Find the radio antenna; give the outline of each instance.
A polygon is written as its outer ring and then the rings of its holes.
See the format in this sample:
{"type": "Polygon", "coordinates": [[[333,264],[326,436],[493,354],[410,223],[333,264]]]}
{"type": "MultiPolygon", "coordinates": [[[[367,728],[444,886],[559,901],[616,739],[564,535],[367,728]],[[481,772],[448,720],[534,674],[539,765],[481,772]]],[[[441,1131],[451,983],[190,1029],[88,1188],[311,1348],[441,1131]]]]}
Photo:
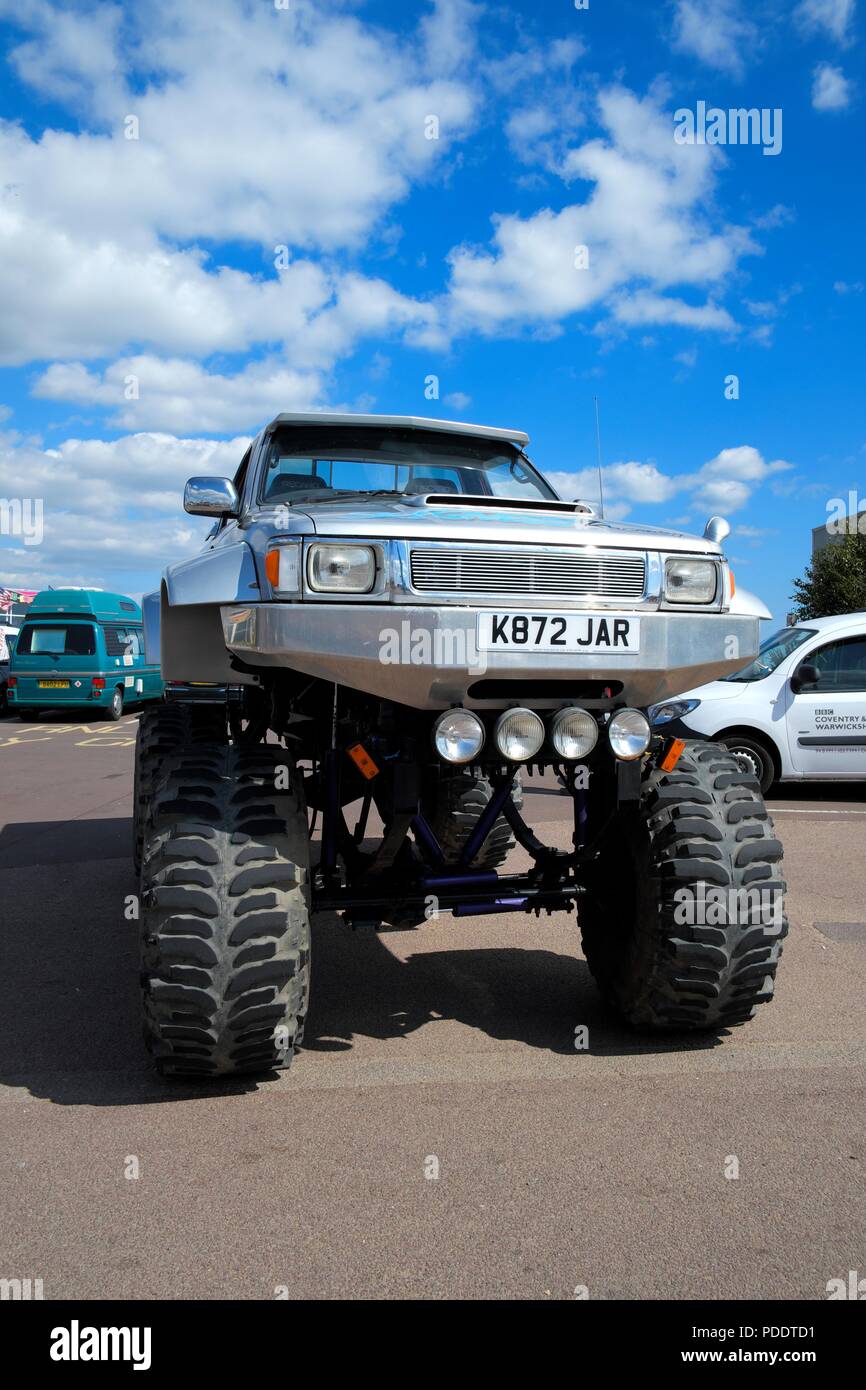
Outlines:
{"type": "Polygon", "coordinates": [[[597,461],[600,502],[600,513],[601,519],[604,519],[604,499],[602,465],[602,456],[600,430],[599,409],[598,397],[594,396],[597,451],[597,461]]]}

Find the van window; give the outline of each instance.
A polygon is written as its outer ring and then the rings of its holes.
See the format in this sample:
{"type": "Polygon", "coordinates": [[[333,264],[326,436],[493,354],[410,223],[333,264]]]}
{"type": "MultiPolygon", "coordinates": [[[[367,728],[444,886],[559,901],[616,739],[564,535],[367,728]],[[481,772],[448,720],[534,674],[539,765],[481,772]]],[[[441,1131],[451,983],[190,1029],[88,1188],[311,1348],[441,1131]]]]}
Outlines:
{"type": "Polygon", "coordinates": [[[113,625],[104,625],[104,630],[106,649],[106,654],[110,657],[119,657],[130,654],[136,656],[140,654],[138,632],[134,629],[130,629],[113,625]]]}
{"type": "Polygon", "coordinates": [[[807,687],[809,693],[854,691],[866,691],[866,637],[851,637],[828,644],[808,656],[806,660],[818,669],[819,677],[817,682],[807,687]]]}
{"type": "Polygon", "coordinates": [[[24,623],[16,648],[16,655],[33,655],[46,654],[92,656],[96,650],[94,625],[87,623],[75,623],[68,626],[52,625],[39,625],[35,623],[24,623]]]}

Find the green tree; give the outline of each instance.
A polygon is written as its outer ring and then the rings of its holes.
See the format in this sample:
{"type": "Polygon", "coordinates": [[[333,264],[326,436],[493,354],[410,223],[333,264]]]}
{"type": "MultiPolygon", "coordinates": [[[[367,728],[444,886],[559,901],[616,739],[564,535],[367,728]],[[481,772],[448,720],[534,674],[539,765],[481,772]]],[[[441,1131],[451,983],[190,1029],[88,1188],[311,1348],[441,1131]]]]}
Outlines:
{"type": "Polygon", "coordinates": [[[842,539],[831,543],[818,552],[806,567],[803,578],[793,580],[795,591],[792,597],[795,603],[797,620],[806,620],[830,615],[866,611],[866,535],[856,532],[843,535],[842,539]]]}

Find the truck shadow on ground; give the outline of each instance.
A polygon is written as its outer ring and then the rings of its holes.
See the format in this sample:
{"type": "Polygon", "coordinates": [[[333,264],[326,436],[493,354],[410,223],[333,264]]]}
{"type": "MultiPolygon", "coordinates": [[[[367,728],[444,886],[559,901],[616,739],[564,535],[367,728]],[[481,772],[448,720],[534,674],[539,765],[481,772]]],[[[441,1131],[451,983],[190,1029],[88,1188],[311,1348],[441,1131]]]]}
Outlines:
{"type": "MultiPolygon", "coordinates": [[[[0,1081],[59,1104],[111,1105],[161,1103],[257,1089],[263,1079],[192,1085],[163,1081],[156,1073],[141,1042],[138,984],[138,920],[128,916],[137,888],[128,854],[130,822],[122,819],[8,825],[0,836],[0,1081]]],[[[304,1052],[351,1051],[360,1041],[405,1038],[427,1025],[450,1019],[499,1040],[573,1056],[576,1073],[586,1054],[622,1055],[713,1047],[719,1037],[650,1037],[631,1032],[605,1010],[578,950],[578,931],[573,915],[574,954],[532,947],[534,918],[526,918],[526,947],[445,948],[434,924],[413,931],[408,952],[405,933],[399,933],[405,961],[390,948],[393,934],[350,930],[333,914],[319,914],[313,928],[313,985],[304,1052]],[[589,1051],[575,1051],[575,1028],[583,1024],[589,1029],[589,1051]]]]}

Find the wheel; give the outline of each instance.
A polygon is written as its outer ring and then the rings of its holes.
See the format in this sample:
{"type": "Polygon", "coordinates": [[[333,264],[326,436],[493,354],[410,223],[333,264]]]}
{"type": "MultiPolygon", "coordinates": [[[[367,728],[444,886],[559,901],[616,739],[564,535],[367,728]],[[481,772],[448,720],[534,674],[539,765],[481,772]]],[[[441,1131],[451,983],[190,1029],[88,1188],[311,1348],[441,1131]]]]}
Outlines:
{"type": "Polygon", "coordinates": [[[123,706],[124,696],[122,687],[116,687],[112,695],[111,703],[104,709],[104,717],[111,721],[119,721],[123,712],[123,706]]]}
{"type": "Polygon", "coordinates": [[[722,746],[735,756],[741,768],[755,777],[759,784],[762,794],[766,795],[776,779],[776,771],[772,753],[758,740],[736,734],[720,740],[722,746]]]}
{"type": "Polygon", "coordinates": [[[204,743],[227,744],[225,711],[223,706],[160,701],[146,706],[139,716],[136,741],[133,806],[133,859],[136,872],[141,868],[142,846],[147,810],[156,776],[168,768],[168,760],[189,748],[204,743]]]}
{"type": "Polygon", "coordinates": [[[690,741],[673,772],[652,771],[644,781],[639,809],[618,817],[602,842],[600,857],[578,907],[586,960],[603,993],[629,1022],[637,1027],[667,1030],[718,1030],[749,1020],[758,1004],[770,1000],[787,925],[783,910],[784,882],[776,876],[783,855],[754,778],[743,772],[735,757],[717,744],[690,741]]]}
{"type": "Polygon", "coordinates": [[[173,1076],[226,1076],[288,1067],[302,1034],[309,992],[310,915],[308,830],[302,779],[282,748],[261,746],[248,750],[212,743],[181,755],[155,789],[146,829],[142,873],[142,979],[145,1040],[162,1074],[173,1076]]]}
{"type": "MultiPolygon", "coordinates": [[[[491,797],[492,787],[488,779],[466,768],[442,769],[436,778],[431,780],[422,799],[422,809],[442,848],[448,863],[456,861],[491,797]]],[[[497,818],[481,850],[473,861],[473,866],[489,870],[502,865],[516,842],[506,819],[502,815],[497,818]]],[[[518,774],[513,785],[512,798],[516,808],[523,809],[522,789],[518,774]]]]}

